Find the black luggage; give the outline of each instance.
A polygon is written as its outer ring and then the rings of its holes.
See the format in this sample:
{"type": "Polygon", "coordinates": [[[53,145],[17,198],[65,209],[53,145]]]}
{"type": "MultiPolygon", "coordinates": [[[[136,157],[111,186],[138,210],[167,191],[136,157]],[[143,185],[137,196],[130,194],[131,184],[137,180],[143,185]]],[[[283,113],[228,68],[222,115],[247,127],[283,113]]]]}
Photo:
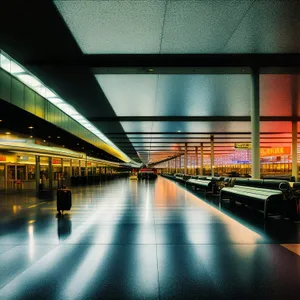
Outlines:
{"type": "Polygon", "coordinates": [[[72,199],[71,190],[67,189],[58,189],[57,192],[57,210],[58,212],[66,210],[70,210],[72,206],[72,199]]]}

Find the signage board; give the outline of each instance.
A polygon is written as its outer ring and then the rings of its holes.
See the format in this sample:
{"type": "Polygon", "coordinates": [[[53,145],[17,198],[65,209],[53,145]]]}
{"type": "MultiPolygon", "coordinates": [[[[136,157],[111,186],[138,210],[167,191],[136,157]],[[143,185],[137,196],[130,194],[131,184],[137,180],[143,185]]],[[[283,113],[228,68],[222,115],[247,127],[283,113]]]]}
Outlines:
{"type": "Polygon", "coordinates": [[[276,148],[261,148],[260,151],[260,157],[275,156],[286,155],[290,155],[291,153],[291,148],[289,147],[280,147],[276,148]]]}
{"type": "Polygon", "coordinates": [[[251,143],[235,143],[235,146],[233,146],[237,149],[251,149],[251,143]]]}
{"type": "Polygon", "coordinates": [[[0,156],[0,161],[6,161],[6,157],[4,156],[0,156]]]}
{"type": "Polygon", "coordinates": [[[251,162],[248,160],[238,160],[237,163],[240,164],[248,164],[251,162]]]}

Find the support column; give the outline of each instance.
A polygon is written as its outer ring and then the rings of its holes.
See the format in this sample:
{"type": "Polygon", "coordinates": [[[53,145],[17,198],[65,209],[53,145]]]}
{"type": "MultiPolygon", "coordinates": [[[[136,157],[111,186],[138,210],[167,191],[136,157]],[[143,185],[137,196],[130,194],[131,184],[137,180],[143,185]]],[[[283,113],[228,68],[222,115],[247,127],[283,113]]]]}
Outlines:
{"type": "Polygon", "coordinates": [[[36,168],[35,172],[36,186],[36,191],[38,194],[39,189],[40,179],[40,156],[36,156],[35,158],[36,168]]]}
{"type": "Polygon", "coordinates": [[[179,173],[181,173],[182,172],[181,167],[181,160],[182,158],[180,154],[179,159],[179,173]]]}
{"type": "Polygon", "coordinates": [[[168,160],[167,171],[168,174],[170,174],[170,160],[168,160]]]}
{"type": "Polygon", "coordinates": [[[251,172],[252,178],[256,179],[260,179],[260,101],[259,92],[260,94],[259,87],[259,71],[260,70],[256,69],[252,71],[252,86],[251,109],[251,134],[252,156],[252,168],[251,172]]]}
{"type": "Polygon", "coordinates": [[[210,136],[211,146],[211,157],[210,161],[211,171],[211,176],[214,176],[214,136],[212,135],[210,136]]]}
{"type": "Polygon", "coordinates": [[[179,158],[175,157],[175,173],[177,173],[177,159],[179,158]]]}
{"type": "Polygon", "coordinates": [[[86,156],[85,165],[85,176],[88,176],[88,165],[87,158],[86,156]]]}
{"type": "Polygon", "coordinates": [[[184,175],[187,175],[187,143],[185,143],[185,147],[184,160],[184,175]]]}
{"type": "Polygon", "coordinates": [[[61,174],[62,172],[61,176],[64,177],[64,165],[63,158],[61,158],[61,174]]]}
{"type": "Polygon", "coordinates": [[[52,161],[52,157],[49,157],[48,160],[48,173],[49,185],[49,189],[52,190],[53,186],[53,170],[52,161]]]}
{"type": "Polygon", "coordinates": [[[70,177],[74,176],[73,175],[73,166],[72,159],[70,159],[70,177]]]}
{"type": "Polygon", "coordinates": [[[198,175],[199,172],[198,171],[199,166],[198,153],[198,148],[196,145],[195,150],[195,156],[196,154],[195,161],[195,175],[198,175]]]}
{"type": "Polygon", "coordinates": [[[204,159],[203,143],[200,144],[201,149],[200,147],[201,152],[200,163],[200,175],[204,176],[203,175],[204,159]]]}
{"type": "Polygon", "coordinates": [[[292,175],[293,177],[294,175],[296,183],[298,180],[298,174],[297,157],[298,156],[297,149],[297,121],[292,121],[292,175]]]}

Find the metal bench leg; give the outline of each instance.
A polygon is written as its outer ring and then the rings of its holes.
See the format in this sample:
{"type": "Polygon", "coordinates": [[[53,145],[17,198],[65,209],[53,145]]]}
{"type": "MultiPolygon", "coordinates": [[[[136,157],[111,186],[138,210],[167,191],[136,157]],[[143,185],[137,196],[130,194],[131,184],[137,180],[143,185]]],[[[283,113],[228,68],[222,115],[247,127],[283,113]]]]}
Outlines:
{"type": "Polygon", "coordinates": [[[268,209],[267,205],[267,201],[265,201],[264,206],[264,219],[267,219],[268,215],[268,214],[267,207],[268,209]]]}

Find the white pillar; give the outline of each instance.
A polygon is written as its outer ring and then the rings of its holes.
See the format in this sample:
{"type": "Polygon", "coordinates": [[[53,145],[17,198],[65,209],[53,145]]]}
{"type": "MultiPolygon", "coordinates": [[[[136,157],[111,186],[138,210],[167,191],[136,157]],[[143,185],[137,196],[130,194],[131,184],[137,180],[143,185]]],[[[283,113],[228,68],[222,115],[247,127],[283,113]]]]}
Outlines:
{"type": "Polygon", "coordinates": [[[297,152],[297,121],[292,121],[292,175],[293,177],[294,175],[296,183],[298,180],[298,174],[297,157],[298,153],[297,152]]]}
{"type": "Polygon", "coordinates": [[[211,167],[211,176],[214,176],[214,136],[212,135],[210,136],[211,146],[211,157],[210,161],[211,167]]]}
{"type": "Polygon", "coordinates": [[[200,147],[201,145],[200,151],[201,149],[201,153],[200,166],[200,175],[204,176],[203,175],[203,170],[204,162],[203,143],[201,143],[200,147]]]}
{"type": "Polygon", "coordinates": [[[37,156],[35,157],[36,161],[36,169],[35,173],[36,185],[36,189],[37,193],[39,191],[40,177],[40,156],[37,156]]]}
{"type": "Polygon", "coordinates": [[[184,160],[184,175],[187,175],[187,143],[185,143],[185,147],[184,160]]]}
{"type": "Polygon", "coordinates": [[[251,172],[252,174],[252,178],[256,179],[260,179],[260,97],[259,92],[260,94],[259,87],[259,70],[255,69],[252,73],[252,86],[251,109],[251,134],[252,156],[252,168],[251,172]]]}
{"type": "Polygon", "coordinates": [[[73,166],[72,159],[70,159],[70,177],[74,176],[73,175],[73,166]]]}
{"type": "Polygon", "coordinates": [[[53,172],[52,157],[49,157],[48,160],[48,173],[49,185],[49,189],[52,190],[53,186],[53,172]]]}
{"type": "Polygon", "coordinates": [[[181,160],[182,158],[180,154],[179,159],[179,173],[181,173],[182,172],[181,167],[181,160]]]}
{"type": "Polygon", "coordinates": [[[195,161],[195,174],[198,175],[199,160],[198,159],[198,147],[195,147],[195,156],[196,154],[195,161]]]}

